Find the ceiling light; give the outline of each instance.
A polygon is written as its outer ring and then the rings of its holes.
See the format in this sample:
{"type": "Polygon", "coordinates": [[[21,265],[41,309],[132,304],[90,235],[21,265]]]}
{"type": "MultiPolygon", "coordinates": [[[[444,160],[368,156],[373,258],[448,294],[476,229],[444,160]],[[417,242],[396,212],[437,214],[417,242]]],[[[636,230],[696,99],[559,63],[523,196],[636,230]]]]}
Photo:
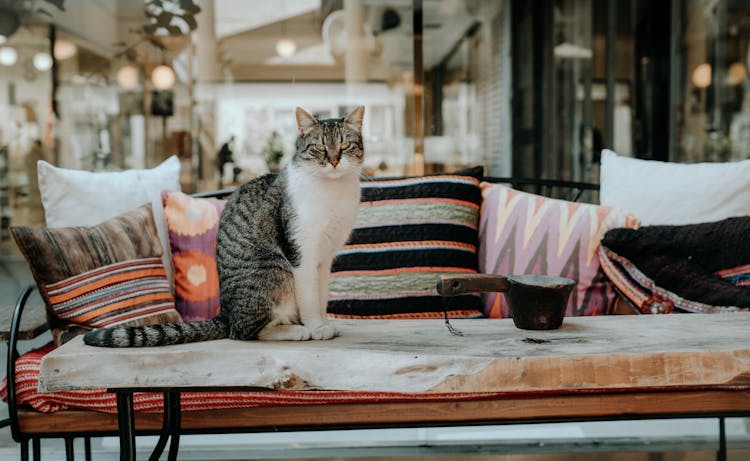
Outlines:
{"type": "Polygon", "coordinates": [[[49,53],[43,52],[38,52],[33,57],[33,64],[36,69],[40,71],[46,71],[52,68],[53,64],[53,60],[49,53]]]}
{"type": "Polygon", "coordinates": [[[15,64],[18,59],[18,55],[17,51],[13,48],[8,46],[0,47],[0,65],[7,66],[11,66],[15,64]]]}
{"type": "Polygon", "coordinates": [[[591,49],[567,42],[564,42],[554,47],[553,53],[555,57],[563,59],[592,59],[593,53],[591,49]]]}
{"type": "Polygon", "coordinates": [[[131,90],[135,88],[138,84],[139,80],[139,71],[135,66],[131,64],[127,64],[119,69],[116,74],[116,78],[117,84],[121,87],[126,90],[131,90]]]}
{"type": "Polygon", "coordinates": [[[726,80],[728,84],[733,86],[741,84],[745,79],[747,75],[747,69],[744,63],[740,62],[735,62],[730,65],[727,71],[726,80]]]}
{"type": "Polygon", "coordinates": [[[152,72],[151,76],[151,80],[155,88],[159,90],[165,90],[169,89],[174,85],[176,78],[175,74],[172,68],[163,64],[156,67],[152,72]]]}
{"type": "Polygon", "coordinates": [[[293,55],[296,51],[296,43],[292,40],[288,38],[284,37],[279,40],[276,44],[275,48],[278,55],[282,57],[289,57],[293,55]]]}
{"type": "Polygon", "coordinates": [[[694,70],[692,74],[692,81],[695,87],[702,89],[709,87],[711,85],[712,77],[712,70],[711,65],[707,63],[704,63],[697,66],[694,70]]]}
{"type": "Polygon", "coordinates": [[[54,55],[57,60],[64,60],[70,58],[76,54],[77,50],[76,45],[72,42],[68,40],[56,40],[54,47],[54,55]]]}

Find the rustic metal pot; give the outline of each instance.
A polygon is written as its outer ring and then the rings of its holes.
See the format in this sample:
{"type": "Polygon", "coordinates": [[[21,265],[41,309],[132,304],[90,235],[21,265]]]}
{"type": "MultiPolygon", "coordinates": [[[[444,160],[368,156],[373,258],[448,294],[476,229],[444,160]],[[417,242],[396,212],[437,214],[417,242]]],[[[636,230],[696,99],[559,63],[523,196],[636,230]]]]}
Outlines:
{"type": "Polygon", "coordinates": [[[547,330],[559,328],[562,324],[569,298],[572,291],[576,284],[573,280],[561,277],[542,275],[518,275],[507,277],[508,287],[505,294],[513,321],[517,328],[531,330],[547,330]]]}
{"type": "MultiPolygon", "coordinates": [[[[567,278],[545,275],[524,275],[506,276],[483,274],[462,274],[458,275],[443,275],[438,278],[437,291],[443,298],[464,293],[481,292],[504,292],[509,306],[512,318],[516,327],[529,330],[547,330],[559,328],[562,324],[569,297],[573,289],[577,285],[575,281],[567,278]]],[[[443,303],[444,316],[446,325],[450,332],[456,335],[463,334],[449,324],[445,303],[443,303]]]]}

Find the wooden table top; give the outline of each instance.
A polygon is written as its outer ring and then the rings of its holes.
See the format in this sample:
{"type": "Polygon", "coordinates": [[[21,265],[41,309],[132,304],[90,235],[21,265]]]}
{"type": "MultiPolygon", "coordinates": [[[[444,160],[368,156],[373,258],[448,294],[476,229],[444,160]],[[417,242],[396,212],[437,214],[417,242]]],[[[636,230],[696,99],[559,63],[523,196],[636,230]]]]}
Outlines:
{"type": "Polygon", "coordinates": [[[153,348],[110,349],[85,346],[78,337],[44,357],[39,386],[41,392],[93,388],[150,388],[248,386],[278,389],[312,389],[424,393],[457,392],[523,392],[592,389],[626,389],[728,385],[750,385],[750,315],[745,312],[709,315],[691,314],[566,318],[561,329],[549,331],[528,331],[515,328],[511,320],[455,320],[450,322],[466,334],[462,337],[450,335],[442,320],[382,320],[334,321],[342,335],[330,341],[283,342],[246,342],[226,340],[153,348]]]}

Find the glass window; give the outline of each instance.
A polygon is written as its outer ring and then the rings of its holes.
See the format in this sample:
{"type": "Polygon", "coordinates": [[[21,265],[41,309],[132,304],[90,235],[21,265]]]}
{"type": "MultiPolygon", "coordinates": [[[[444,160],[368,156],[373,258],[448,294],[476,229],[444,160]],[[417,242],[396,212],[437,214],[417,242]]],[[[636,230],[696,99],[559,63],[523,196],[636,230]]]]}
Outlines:
{"type": "Polygon", "coordinates": [[[749,159],[750,117],[746,101],[749,31],[746,18],[750,7],[741,0],[653,2],[642,0],[600,2],[589,0],[522,1],[444,0],[285,0],[249,3],[238,0],[103,0],[91,3],[67,0],[62,11],[52,2],[18,2],[0,12],[0,113],[0,199],[3,243],[13,250],[6,231],[11,224],[42,224],[43,217],[35,182],[35,159],[44,159],[62,167],[96,171],[153,167],[174,153],[182,160],[182,189],[191,192],[231,186],[277,168],[293,154],[296,131],[294,108],[300,106],[320,117],[340,117],[355,105],[365,105],[366,175],[387,176],[452,171],[481,163],[489,175],[561,179],[597,182],[599,154],[603,148],[642,158],[687,162],[749,159]]]}
{"type": "Polygon", "coordinates": [[[746,20],[750,11],[750,5],[742,1],[728,1],[708,3],[696,1],[689,1],[675,4],[674,16],[681,32],[673,40],[673,60],[675,71],[672,79],[671,90],[675,101],[672,105],[673,115],[670,160],[684,162],[741,160],[750,158],[750,102],[748,98],[748,81],[747,70],[750,46],[750,26],[746,20]]]}
{"type": "Polygon", "coordinates": [[[726,161],[750,158],[747,139],[750,128],[746,99],[749,32],[746,19],[750,6],[744,1],[691,1],[651,2],[636,0],[612,2],[592,2],[584,0],[557,0],[553,2],[513,2],[513,173],[518,176],[597,181],[599,154],[602,148],[612,149],[622,155],[676,162],[726,161]]]}

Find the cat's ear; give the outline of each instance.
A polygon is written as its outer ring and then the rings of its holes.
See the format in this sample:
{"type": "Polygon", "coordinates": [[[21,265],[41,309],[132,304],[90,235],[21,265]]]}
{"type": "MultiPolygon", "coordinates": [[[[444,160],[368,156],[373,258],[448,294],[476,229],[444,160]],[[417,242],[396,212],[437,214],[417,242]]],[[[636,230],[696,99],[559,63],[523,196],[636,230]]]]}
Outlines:
{"type": "Polygon", "coordinates": [[[301,108],[297,106],[295,113],[298,126],[301,135],[305,135],[318,123],[317,119],[301,108]]]}
{"type": "Polygon", "coordinates": [[[364,106],[359,106],[354,109],[351,113],[344,118],[344,122],[348,124],[358,132],[361,133],[362,126],[364,113],[364,106]]]}

